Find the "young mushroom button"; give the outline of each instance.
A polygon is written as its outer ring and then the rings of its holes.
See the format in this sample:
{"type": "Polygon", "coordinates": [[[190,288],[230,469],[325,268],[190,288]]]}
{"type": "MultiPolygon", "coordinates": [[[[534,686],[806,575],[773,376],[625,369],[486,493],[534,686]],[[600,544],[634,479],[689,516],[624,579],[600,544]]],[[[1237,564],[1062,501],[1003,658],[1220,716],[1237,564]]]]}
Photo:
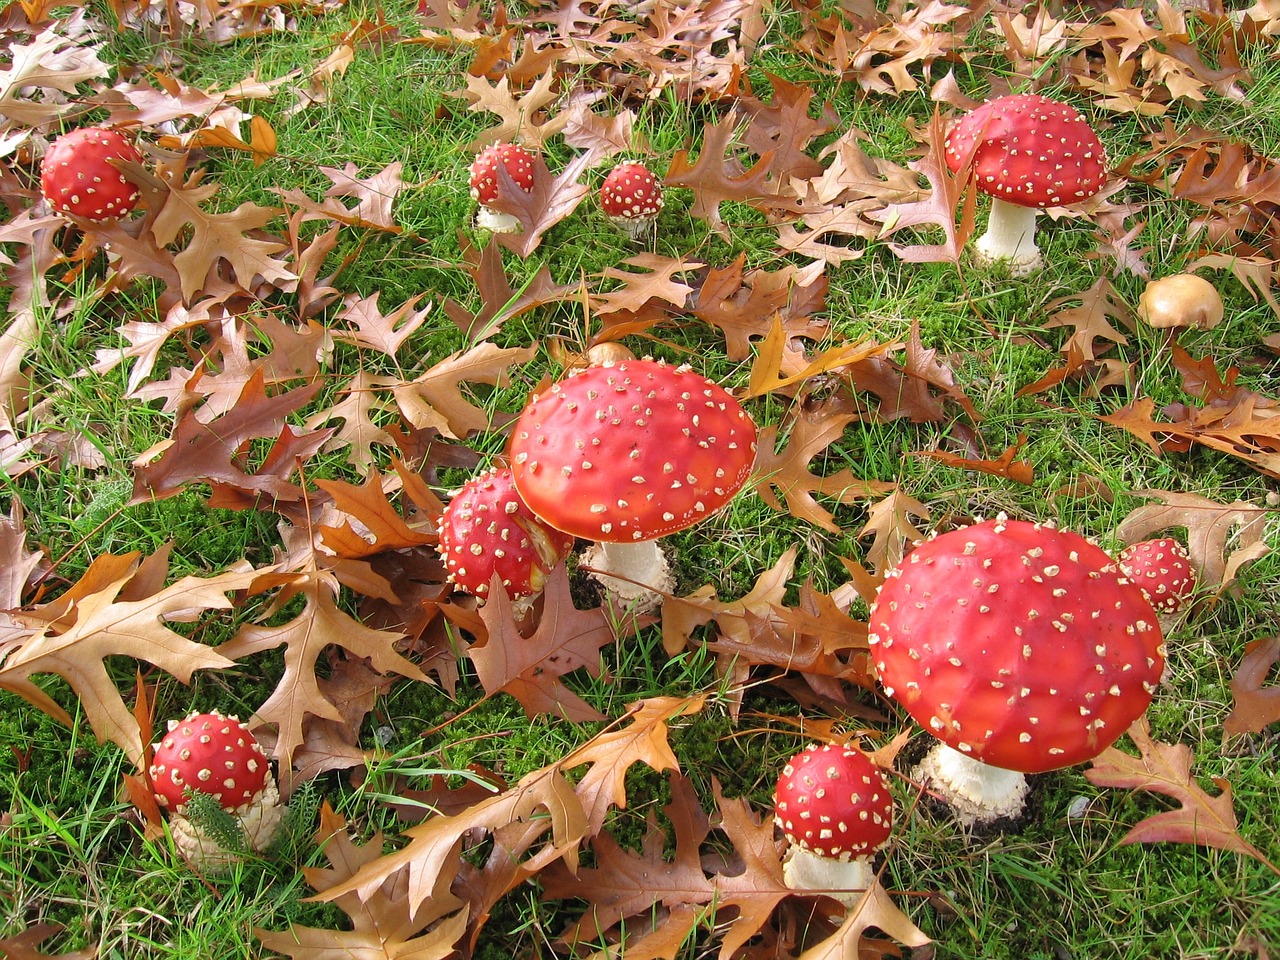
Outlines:
{"type": "Polygon", "coordinates": [[[624,230],[633,241],[641,239],[656,220],[664,205],[662,185],[651,171],[640,162],[626,161],[615,166],[605,179],[600,192],[600,201],[602,209],[610,221],[624,230]]]}
{"type": "Polygon", "coordinates": [[[1020,94],[993,99],[967,114],[947,134],[945,145],[947,163],[954,173],[970,163],[975,187],[993,197],[987,232],[974,245],[978,258],[986,262],[1006,261],[1015,277],[1030,274],[1043,265],[1034,237],[1036,213],[1038,209],[1081,202],[1099,192],[1105,180],[1105,151],[1098,137],[1078,111],[1066,104],[1036,94],[1020,94]]]}
{"type": "Polygon", "coordinates": [[[267,757],[247,726],[233,716],[212,712],[191,714],[180,721],[170,721],[166,735],[153,747],[153,762],[148,770],[158,804],[168,812],[170,827],[177,849],[190,863],[203,867],[224,866],[237,858],[237,852],[225,849],[218,840],[188,818],[191,794],[210,795],[224,811],[238,819],[248,845],[257,851],[265,848],[278,828],[284,810],[267,757]]]}
{"type": "Polygon", "coordinates": [[[923,727],[950,748],[927,758],[922,772],[968,823],[1018,814],[1026,787],[1023,775],[1070,766],[1094,758],[1146,710],[1162,672],[1165,650],[1154,612],[1140,588],[1125,576],[1104,550],[1081,536],[1045,525],[999,518],[941,534],[919,545],[887,576],[872,606],[868,627],[872,656],[886,693],[897,700],[923,727]]]}
{"type": "Polygon", "coordinates": [[[893,798],[884,773],[864,754],[847,746],[816,744],[795,755],[784,768],[775,788],[775,820],[790,844],[783,862],[784,881],[791,889],[827,892],[850,907],[872,882],[871,855],[885,846],[891,836],[893,817],[893,798]]]}
{"type": "Polygon", "coordinates": [[[501,168],[516,186],[526,193],[532,192],[534,179],[534,155],[523,147],[509,143],[496,143],[485,147],[476,157],[469,169],[469,192],[479,205],[475,226],[497,233],[515,233],[520,227],[519,219],[512,215],[489,207],[500,195],[501,168]]]}
{"type": "Polygon", "coordinates": [[[653,540],[695,524],[725,505],[748,480],[755,455],[757,430],[749,415],[726,390],[689,369],[651,360],[635,360],[580,369],[530,401],[513,429],[510,457],[515,486],[531,510],[554,528],[602,543],[602,555],[592,557],[589,565],[609,576],[605,584],[621,599],[634,600],[664,589],[665,560],[653,540]],[[629,592],[627,581],[636,581],[648,587],[629,592]]]}
{"type": "Polygon", "coordinates": [[[117,131],[100,127],[83,127],[62,135],[48,148],[41,165],[41,188],[43,197],[56,212],[98,222],[115,220],[125,216],[135,208],[139,199],[139,190],[109,161],[118,160],[141,162],[141,156],[133,144],[117,131]]]}
{"type": "Polygon", "coordinates": [[[462,591],[483,599],[489,591],[493,576],[497,574],[511,599],[520,600],[541,592],[548,574],[571,550],[574,538],[544,524],[523,502],[516,491],[510,469],[491,468],[468,482],[454,495],[441,516],[439,524],[439,552],[447,567],[449,580],[462,591]]]}
{"type": "Polygon", "coordinates": [[[1187,549],[1178,541],[1171,538],[1157,538],[1137,542],[1123,549],[1117,557],[1120,567],[1128,577],[1138,584],[1157,613],[1172,615],[1182,610],[1195,592],[1196,583],[1195,574],[1187,549]]]}

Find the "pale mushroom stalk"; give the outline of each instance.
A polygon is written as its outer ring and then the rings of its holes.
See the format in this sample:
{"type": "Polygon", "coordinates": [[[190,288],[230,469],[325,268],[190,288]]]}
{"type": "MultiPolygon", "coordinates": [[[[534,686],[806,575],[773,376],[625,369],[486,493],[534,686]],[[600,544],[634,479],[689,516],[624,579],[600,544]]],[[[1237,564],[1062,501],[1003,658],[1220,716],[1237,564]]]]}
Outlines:
{"type": "Polygon", "coordinates": [[[782,860],[784,883],[793,890],[802,891],[824,892],[850,907],[857,903],[863,892],[870,887],[875,878],[875,871],[871,856],[862,856],[841,860],[817,855],[799,846],[791,846],[782,860]]]}
{"type": "Polygon", "coordinates": [[[1043,262],[1035,237],[1037,209],[1006,202],[998,198],[993,198],[986,232],[975,243],[975,252],[978,258],[987,264],[1006,260],[1011,275],[1019,277],[1028,275],[1042,268],[1043,262]]]}
{"type": "Polygon", "coordinates": [[[581,555],[581,564],[587,566],[608,591],[621,600],[631,603],[652,595],[670,592],[674,585],[674,578],[665,554],[655,539],[637,542],[597,542],[581,555]]]}
{"type": "Polygon", "coordinates": [[[913,772],[915,780],[925,783],[948,803],[961,823],[969,827],[977,822],[1017,816],[1023,811],[1030,784],[1023,773],[994,766],[973,758],[943,743],[934,745],[913,772]]]}

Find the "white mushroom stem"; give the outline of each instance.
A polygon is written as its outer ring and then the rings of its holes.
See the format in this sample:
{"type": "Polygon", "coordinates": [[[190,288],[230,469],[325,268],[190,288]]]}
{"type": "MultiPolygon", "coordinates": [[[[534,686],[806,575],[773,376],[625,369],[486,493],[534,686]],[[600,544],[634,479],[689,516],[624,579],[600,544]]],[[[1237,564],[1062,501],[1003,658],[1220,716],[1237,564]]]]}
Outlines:
{"type": "Polygon", "coordinates": [[[660,594],[670,592],[675,585],[668,561],[656,540],[633,542],[598,542],[582,554],[581,562],[592,569],[592,575],[618,600],[641,609],[650,609],[660,602],[660,594]]]}
{"type": "Polygon", "coordinates": [[[521,226],[518,218],[511,214],[499,211],[484,205],[480,205],[475,220],[475,226],[479,229],[486,229],[494,233],[510,233],[519,232],[521,226]]]}
{"type": "Polygon", "coordinates": [[[1013,276],[1024,276],[1039,270],[1043,264],[1035,239],[1035,219],[1039,209],[1009,203],[998,198],[993,198],[987,232],[975,243],[975,250],[980,260],[990,263],[998,261],[1007,262],[1013,276]]]}
{"type": "Polygon", "coordinates": [[[1023,774],[984,763],[939,742],[928,753],[913,773],[915,778],[946,800],[966,827],[990,822],[1000,818],[1019,816],[1023,810],[1029,786],[1023,774]]]}
{"type": "Polygon", "coordinates": [[[786,885],[793,890],[827,894],[852,908],[874,881],[875,874],[869,856],[856,857],[845,860],[820,856],[797,844],[792,844],[783,858],[783,878],[786,885]]]}

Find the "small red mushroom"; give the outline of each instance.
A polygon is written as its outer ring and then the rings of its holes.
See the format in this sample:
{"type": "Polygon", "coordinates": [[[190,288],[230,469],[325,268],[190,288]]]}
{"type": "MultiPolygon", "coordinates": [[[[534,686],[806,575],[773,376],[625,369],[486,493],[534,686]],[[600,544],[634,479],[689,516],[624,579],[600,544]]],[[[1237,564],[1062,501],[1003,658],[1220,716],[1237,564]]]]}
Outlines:
{"type": "Polygon", "coordinates": [[[644,164],[634,161],[625,161],[616,165],[605,179],[600,192],[601,208],[611,222],[623,229],[633,241],[639,240],[646,235],[655,222],[664,205],[663,189],[659,180],[644,164]]]}
{"type": "Polygon", "coordinates": [[[97,222],[115,220],[125,216],[136,207],[140,195],[138,189],[109,161],[118,160],[141,162],[142,157],[133,144],[116,130],[100,127],[83,127],[69,132],[56,139],[46,152],[41,165],[41,193],[55,212],[97,222]]]}
{"type": "Polygon", "coordinates": [[[169,813],[169,825],[177,848],[187,861],[205,868],[233,863],[239,853],[227,849],[188,817],[188,802],[193,793],[207,794],[217,801],[221,808],[239,820],[249,847],[262,851],[273,838],[284,811],[267,757],[247,726],[233,716],[210,712],[190,714],[181,721],[170,721],[166,735],[155,745],[149,772],[157,803],[169,813]]]}
{"type": "Polygon", "coordinates": [[[815,744],[794,756],[784,768],[775,790],[775,819],[790,845],[783,861],[784,882],[793,889],[829,893],[851,907],[872,881],[871,856],[887,844],[893,825],[893,798],[886,776],[870,758],[853,748],[830,744],[815,744]]]}
{"type": "Polygon", "coordinates": [[[1157,613],[1172,615],[1181,611],[1195,592],[1196,580],[1187,549],[1179,541],[1169,538],[1157,538],[1134,543],[1121,551],[1116,559],[1124,573],[1140,587],[1157,613]]]}
{"type": "Polygon", "coordinates": [[[748,480],[755,455],[757,430],[749,415],[726,390],[688,368],[651,360],[630,360],[577,370],[530,401],[513,429],[510,456],[515,486],[530,509],[552,527],[601,544],[583,560],[599,572],[608,589],[621,599],[651,601],[671,587],[669,567],[655,539],[695,524],[724,506],[748,480]]]}
{"type": "Polygon", "coordinates": [[[1106,159],[1103,145],[1082,115],[1071,106],[1040,95],[1021,94],[995,98],[970,112],[951,128],[945,140],[946,161],[953,172],[970,162],[976,188],[994,197],[987,232],[975,243],[976,254],[985,262],[1006,261],[1015,277],[1038,271],[1043,264],[1035,239],[1035,216],[1039,209],[1079,202],[1096,194],[1104,184],[1106,159]]]}
{"type": "Polygon", "coordinates": [[[458,588],[483,600],[496,573],[512,600],[525,599],[540,592],[551,569],[567,556],[573,545],[573,537],[546,525],[524,504],[516,490],[509,469],[492,468],[468,481],[453,497],[441,516],[439,524],[439,551],[446,564],[449,578],[458,588]]]}
{"type": "Polygon", "coordinates": [[[1000,518],[941,534],[917,546],[885,579],[870,610],[869,643],[882,686],[926,729],[946,745],[928,756],[917,774],[951,802],[961,820],[971,824],[1019,814],[1026,791],[1025,775],[1075,765],[1097,756],[1145,712],[1161,675],[1165,657],[1161,632],[1150,603],[1104,551],[1084,537],[1049,526],[1000,518]]]}
{"type": "Polygon", "coordinates": [[[534,155],[525,148],[511,143],[496,143],[483,148],[469,167],[469,194],[480,204],[476,219],[476,226],[497,233],[511,233],[520,230],[520,221],[514,216],[487,206],[499,197],[500,169],[504,169],[516,186],[526,193],[532,192],[534,177],[534,155]]]}

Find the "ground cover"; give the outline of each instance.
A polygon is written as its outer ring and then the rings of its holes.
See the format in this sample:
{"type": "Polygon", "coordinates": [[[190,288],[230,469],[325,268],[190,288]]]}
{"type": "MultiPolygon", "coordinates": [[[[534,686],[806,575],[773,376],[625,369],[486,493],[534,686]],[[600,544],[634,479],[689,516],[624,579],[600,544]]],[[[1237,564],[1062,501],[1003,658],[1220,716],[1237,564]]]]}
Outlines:
{"type": "Polygon", "coordinates": [[[21,0],[4,8],[0,92],[6,328],[0,339],[0,550],[0,957],[878,957],[1261,957],[1280,946],[1274,667],[1277,289],[1278,13],[1268,5],[1146,8],[788,2],[516,5],[204,2],[57,5],[21,0]],[[989,827],[965,827],[912,771],[930,739],[876,683],[866,633],[875,588],[920,537],[1002,514],[1071,527],[1111,550],[1162,532],[1187,542],[1200,581],[1195,604],[1165,624],[1169,668],[1143,721],[1095,761],[1033,777],[1027,814],[989,827]],[[525,618],[498,594],[482,605],[451,587],[436,551],[439,514],[468,477],[503,458],[517,413],[593,347],[612,342],[693,369],[734,392],[762,430],[752,479],[725,509],[664,541],[676,580],[649,614],[611,602],[572,556],[525,618]],[[987,98],[1034,91],[1080,109],[1107,149],[1102,192],[1039,216],[1042,268],[1026,277],[972,253],[992,203],[946,163],[944,138],[954,120],[987,98]],[[142,803],[151,748],[166,720],[213,709],[250,720],[290,807],[277,841],[223,871],[184,864],[161,812],[142,803]],[[785,888],[771,793],[787,758],[818,739],[866,749],[890,772],[898,814],[875,884],[851,905],[785,888]],[[94,123],[122,130],[141,156],[115,165],[141,199],[119,223],[56,215],[40,195],[40,164],[60,132],[94,123]],[[477,227],[466,169],[481,147],[518,141],[536,154],[533,192],[499,188],[521,229],[502,235],[477,227]],[[656,228],[635,242],[601,213],[596,191],[619,158],[643,159],[667,184],[656,228]],[[1211,329],[1155,330],[1138,315],[1149,280],[1194,271],[1222,295],[1225,320],[1211,329]]]}

